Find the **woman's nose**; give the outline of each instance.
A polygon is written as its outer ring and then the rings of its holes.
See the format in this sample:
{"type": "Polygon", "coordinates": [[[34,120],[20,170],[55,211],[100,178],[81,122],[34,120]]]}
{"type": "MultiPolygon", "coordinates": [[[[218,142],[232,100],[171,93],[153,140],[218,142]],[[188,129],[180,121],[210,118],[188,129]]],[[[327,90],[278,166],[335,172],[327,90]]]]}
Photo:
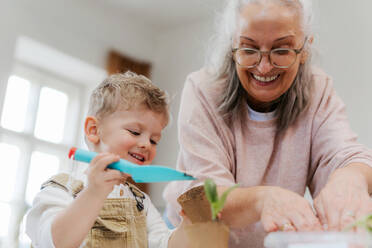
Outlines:
{"type": "Polygon", "coordinates": [[[270,61],[269,56],[268,54],[264,54],[266,55],[262,55],[262,58],[259,64],[258,64],[256,69],[262,74],[266,74],[270,72],[273,68],[273,67],[270,61]]]}

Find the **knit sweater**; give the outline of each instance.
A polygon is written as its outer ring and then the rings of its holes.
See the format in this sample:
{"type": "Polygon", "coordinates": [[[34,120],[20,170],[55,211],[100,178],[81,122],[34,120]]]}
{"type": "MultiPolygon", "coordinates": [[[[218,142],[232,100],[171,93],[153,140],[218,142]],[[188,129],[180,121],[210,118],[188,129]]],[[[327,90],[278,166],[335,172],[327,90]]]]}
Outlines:
{"type": "MultiPolygon", "coordinates": [[[[346,114],[345,105],[336,93],[333,87],[332,79],[321,70],[312,68],[312,79],[313,89],[309,107],[299,115],[295,122],[291,125],[280,135],[276,135],[276,119],[265,121],[255,121],[250,118],[248,112],[248,106],[243,106],[240,116],[227,125],[218,112],[217,108],[221,93],[224,89],[221,82],[212,82],[208,70],[204,69],[193,73],[188,76],[183,91],[178,121],[180,149],[177,165],[177,169],[182,170],[195,176],[202,180],[194,181],[172,182],[165,188],[164,197],[168,204],[167,209],[168,218],[176,226],[179,222],[178,214],[181,209],[176,200],[178,196],[190,188],[199,185],[207,177],[214,179],[218,186],[230,186],[238,182],[241,187],[248,187],[262,185],[278,186],[303,195],[307,185],[314,198],[325,185],[329,176],[335,169],[343,167],[353,162],[359,162],[372,166],[372,151],[357,142],[357,135],[351,130],[346,114]]],[[[237,245],[231,237],[230,247],[263,247],[263,240],[265,233],[260,221],[244,228],[231,230],[240,241],[237,245]]]]}

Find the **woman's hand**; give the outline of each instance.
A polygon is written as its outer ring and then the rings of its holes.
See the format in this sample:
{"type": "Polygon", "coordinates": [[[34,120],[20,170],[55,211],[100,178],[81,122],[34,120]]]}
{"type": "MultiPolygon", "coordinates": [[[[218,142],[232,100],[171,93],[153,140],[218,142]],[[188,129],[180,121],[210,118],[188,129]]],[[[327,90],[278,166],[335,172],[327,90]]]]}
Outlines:
{"type": "Polygon", "coordinates": [[[315,215],[310,204],[306,199],[294,192],[278,187],[270,187],[265,195],[263,202],[261,216],[261,221],[266,232],[281,231],[318,231],[322,229],[319,220],[315,215]]]}
{"type": "Polygon", "coordinates": [[[114,185],[122,183],[127,179],[129,175],[120,172],[120,171],[112,169],[105,168],[111,163],[116,162],[120,159],[118,155],[107,153],[100,153],[94,158],[92,160],[86,172],[88,176],[88,185],[87,190],[97,195],[101,195],[105,197],[113,190],[114,185]]]}
{"type": "Polygon", "coordinates": [[[368,192],[368,185],[365,177],[354,168],[348,167],[339,169],[334,172],[329,179],[326,185],[315,199],[314,202],[314,206],[321,222],[325,227],[327,229],[331,231],[340,231],[346,228],[357,219],[367,214],[372,212],[372,201],[368,192]]]}

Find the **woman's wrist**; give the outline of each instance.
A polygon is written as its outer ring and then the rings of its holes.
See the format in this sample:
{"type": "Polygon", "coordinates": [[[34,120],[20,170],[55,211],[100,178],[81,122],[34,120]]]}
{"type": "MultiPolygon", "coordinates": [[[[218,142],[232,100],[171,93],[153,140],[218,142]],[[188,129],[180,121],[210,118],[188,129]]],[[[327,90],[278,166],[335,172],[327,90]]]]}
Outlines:
{"type": "Polygon", "coordinates": [[[342,184],[347,183],[351,186],[361,188],[359,189],[364,190],[367,192],[371,193],[371,188],[372,182],[369,182],[371,178],[371,176],[367,174],[372,172],[372,168],[367,165],[358,163],[352,163],[342,168],[336,169],[330,176],[327,184],[334,183],[338,184],[336,183],[342,184]]]}
{"type": "Polygon", "coordinates": [[[271,195],[280,187],[272,186],[258,186],[257,189],[256,209],[256,210],[259,214],[260,217],[262,215],[262,211],[264,207],[266,200],[271,197],[271,195]]]}
{"type": "MultiPolygon", "coordinates": [[[[263,207],[265,201],[275,187],[267,186],[253,186],[255,187],[239,188],[232,191],[229,195],[226,203],[224,208],[222,212],[222,220],[231,227],[235,227],[239,228],[258,221],[260,220],[263,207]]],[[[218,187],[219,194],[225,191],[227,187],[218,187]]]]}

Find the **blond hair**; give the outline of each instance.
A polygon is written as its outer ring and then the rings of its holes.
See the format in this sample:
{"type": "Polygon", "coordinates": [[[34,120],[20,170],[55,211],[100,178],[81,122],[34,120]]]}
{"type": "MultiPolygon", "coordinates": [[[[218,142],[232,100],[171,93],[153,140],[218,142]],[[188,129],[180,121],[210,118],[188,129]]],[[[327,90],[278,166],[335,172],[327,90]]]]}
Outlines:
{"type": "Polygon", "coordinates": [[[168,98],[166,93],[155,85],[149,79],[142,75],[139,75],[128,70],[126,73],[113,74],[107,78],[95,88],[91,95],[89,105],[88,114],[100,119],[118,110],[129,110],[134,107],[143,106],[154,112],[163,114],[167,124],[169,120],[168,98]]]}

